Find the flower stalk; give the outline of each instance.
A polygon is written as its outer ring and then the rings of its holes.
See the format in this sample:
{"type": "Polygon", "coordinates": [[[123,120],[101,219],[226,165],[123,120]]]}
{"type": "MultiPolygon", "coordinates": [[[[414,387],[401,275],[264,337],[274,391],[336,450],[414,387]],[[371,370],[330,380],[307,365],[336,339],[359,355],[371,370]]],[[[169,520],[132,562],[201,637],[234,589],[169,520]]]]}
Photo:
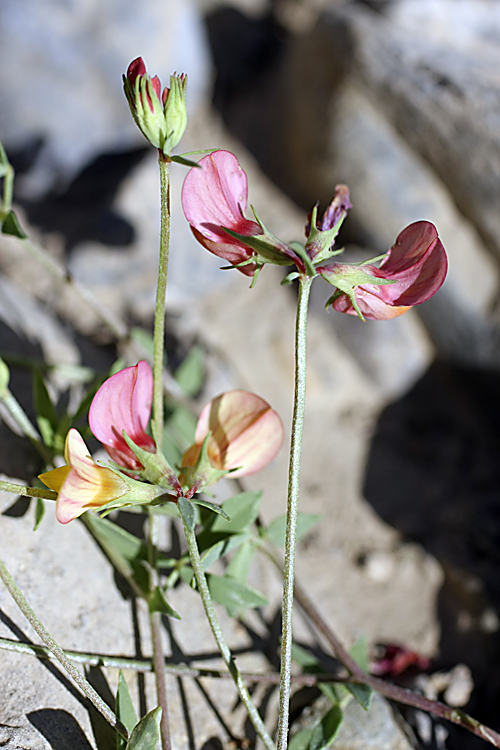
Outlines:
{"type": "Polygon", "coordinates": [[[153,374],[154,381],[153,398],[153,415],[152,426],[153,436],[158,447],[161,451],[163,440],[164,407],[163,398],[163,381],[165,318],[165,306],[169,256],[170,234],[170,197],[169,160],[159,153],[161,222],[160,235],[160,252],[154,322],[154,351],[153,374]]]}
{"type": "Polygon", "coordinates": [[[299,289],[297,307],[295,337],[295,367],[294,400],[291,439],[287,501],[287,517],[283,582],[281,666],[277,745],[278,750],[286,750],[288,741],[289,705],[291,684],[292,634],[295,556],[300,471],[303,425],[305,406],[306,376],[306,341],[308,304],[312,278],[301,274],[299,278],[299,289]]]}
{"type": "Polygon", "coordinates": [[[241,700],[258,735],[264,744],[266,750],[276,750],[276,747],[263,722],[244,682],[225,639],[215,611],[202,565],[195,533],[189,526],[181,509],[181,514],[188,550],[198,589],[211,630],[225,664],[234,681],[241,700]]]}

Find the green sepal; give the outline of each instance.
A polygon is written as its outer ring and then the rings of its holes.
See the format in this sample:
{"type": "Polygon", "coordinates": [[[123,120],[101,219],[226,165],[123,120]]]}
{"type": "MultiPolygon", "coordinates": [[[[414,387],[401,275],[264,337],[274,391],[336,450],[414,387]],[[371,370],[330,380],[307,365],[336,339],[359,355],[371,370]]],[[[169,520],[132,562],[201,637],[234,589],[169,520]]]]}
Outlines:
{"type": "Polygon", "coordinates": [[[316,225],[318,208],[316,204],[312,210],[311,219],[311,229],[305,245],[307,251],[311,253],[314,263],[322,262],[327,259],[339,253],[339,251],[332,251],[331,249],[342,224],[346,217],[346,211],[340,218],[331,230],[319,230],[316,225]],[[319,249],[316,253],[315,251],[319,246],[319,249]]]}
{"type": "Polygon", "coordinates": [[[192,466],[184,467],[182,465],[181,469],[186,485],[191,489],[195,488],[195,492],[200,492],[204,489],[220,479],[228,475],[232,470],[220,470],[213,467],[208,456],[208,443],[211,433],[209,432],[206,436],[201,447],[196,463],[192,466]]]}
{"type": "Polygon", "coordinates": [[[305,248],[299,243],[294,241],[295,242],[290,243],[290,246],[296,254],[297,254],[304,264],[305,272],[307,276],[314,277],[317,273],[315,268],[305,248]]]}
{"type": "Polygon", "coordinates": [[[7,235],[14,236],[21,239],[26,239],[27,235],[22,228],[16,215],[14,211],[11,209],[1,223],[1,230],[2,234],[7,235]]]}
{"type": "Polygon", "coordinates": [[[196,519],[195,509],[192,502],[188,499],[184,497],[179,497],[178,502],[178,506],[180,514],[190,532],[193,532],[195,527],[196,519]]]}
{"type": "Polygon", "coordinates": [[[291,284],[292,282],[298,278],[300,274],[296,271],[292,271],[279,283],[283,286],[291,284]]]}
{"type": "Polygon", "coordinates": [[[159,706],[144,716],[139,723],[134,727],[129,740],[126,746],[126,750],[156,750],[160,737],[160,723],[163,709],[159,706]]]}
{"type": "Polygon", "coordinates": [[[284,251],[285,245],[272,235],[270,233],[254,236],[243,235],[223,226],[222,228],[225,232],[257,252],[257,257],[253,262],[268,263],[286,266],[294,263],[294,259],[284,251]]]}
{"type": "MultiPolygon", "coordinates": [[[[341,264],[335,264],[335,271],[330,267],[326,273],[322,271],[321,275],[326,281],[348,296],[359,318],[365,322],[365,319],[359,308],[355,295],[355,287],[363,285],[373,285],[377,286],[390,285],[396,283],[396,280],[379,278],[373,276],[363,271],[359,265],[341,264]]],[[[329,298],[325,306],[328,307],[341,295],[337,292],[329,298]]]]}
{"type": "Polygon", "coordinates": [[[103,505],[96,509],[101,515],[108,515],[112,510],[135,505],[148,505],[152,502],[158,502],[162,497],[164,502],[171,500],[170,496],[164,492],[164,488],[158,485],[154,485],[133,479],[122,471],[119,467],[109,464],[104,467],[109,469],[119,476],[128,486],[129,490],[119,497],[115,498],[108,503],[103,505]]]}
{"type": "Polygon", "coordinates": [[[122,431],[123,438],[132,452],[144,467],[141,475],[150,482],[166,490],[176,494],[181,491],[180,484],[174,471],[161,452],[152,453],[136,445],[132,439],[127,435],[125,431],[122,431]]]}
{"type": "Polygon", "coordinates": [[[204,507],[223,517],[226,520],[230,522],[231,520],[230,516],[224,511],[222,507],[216,504],[210,502],[204,499],[196,498],[192,500],[193,503],[204,507]]]}
{"type": "Polygon", "coordinates": [[[171,162],[175,162],[180,164],[191,168],[195,167],[197,168],[201,168],[201,165],[180,155],[169,156],[171,162]]]}
{"type": "Polygon", "coordinates": [[[148,606],[150,613],[159,612],[164,615],[180,620],[181,618],[179,614],[174,610],[168,602],[162,589],[158,585],[149,598],[148,602],[148,606]]]}

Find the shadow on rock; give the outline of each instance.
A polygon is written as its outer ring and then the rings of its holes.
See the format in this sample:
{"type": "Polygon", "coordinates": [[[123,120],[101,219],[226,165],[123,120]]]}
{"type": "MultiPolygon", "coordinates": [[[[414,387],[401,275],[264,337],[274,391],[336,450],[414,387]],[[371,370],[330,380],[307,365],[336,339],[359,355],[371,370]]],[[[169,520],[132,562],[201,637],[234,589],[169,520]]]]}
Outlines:
{"type": "MultiPolygon", "coordinates": [[[[438,613],[441,629],[439,667],[449,668],[460,662],[466,662],[472,670],[476,687],[467,709],[478,719],[498,729],[499,725],[497,708],[500,697],[500,684],[497,677],[500,660],[500,642],[498,636],[500,609],[500,461],[500,373],[456,366],[437,361],[409,392],[382,412],[373,437],[367,464],[364,488],[365,497],[383,519],[401,532],[404,538],[418,542],[439,560],[444,570],[444,583],[439,596],[438,613]]],[[[456,745],[460,750],[484,746],[482,742],[461,732],[456,745]]]]}
{"type": "Polygon", "coordinates": [[[58,709],[42,709],[36,711],[30,712],[27,717],[32,725],[42,734],[49,744],[52,750],[85,750],[93,750],[79,725],[72,715],[66,711],[58,709]]]}

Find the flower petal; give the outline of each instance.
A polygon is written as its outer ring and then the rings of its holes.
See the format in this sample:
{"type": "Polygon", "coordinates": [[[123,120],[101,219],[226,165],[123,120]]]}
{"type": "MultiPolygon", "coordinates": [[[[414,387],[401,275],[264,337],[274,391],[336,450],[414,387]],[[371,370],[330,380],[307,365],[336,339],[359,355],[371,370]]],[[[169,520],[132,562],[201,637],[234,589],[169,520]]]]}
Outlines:
{"type": "Polygon", "coordinates": [[[39,477],[43,483],[58,492],[56,511],[56,517],[62,523],[66,523],[83,514],[86,510],[100,507],[129,493],[129,485],[120,476],[110,469],[97,465],[90,456],[86,444],[76,429],[71,429],[66,437],[65,452],[68,461],[68,465],[43,474],[39,477]]]}
{"type": "Polygon", "coordinates": [[[268,403],[256,395],[245,391],[235,390],[220,395],[209,402],[202,411],[196,428],[195,443],[186,453],[183,458],[183,466],[191,466],[195,463],[206,435],[211,431],[211,436],[208,443],[208,455],[215,468],[227,470],[239,467],[231,476],[236,478],[257,472],[273,460],[282,445],[284,434],[283,424],[279,416],[268,403]]]}
{"type": "Polygon", "coordinates": [[[154,441],[145,431],[150,417],[153,392],[153,378],[151,369],[147,362],[141,360],[137,365],[120,371],[105,381],[94,397],[89,412],[89,422],[90,428],[95,437],[102,442],[111,458],[118,464],[130,469],[139,470],[142,466],[127,445],[122,435],[123,430],[139,446],[153,453],[157,450],[154,441]]]}
{"type": "MultiPolygon", "coordinates": [[[[263,234],[262,228],[255,222],[247,219],[243,216],[247,206],[248,193],[247,178],[236,157],[228,151],[218,150],[201,159],[198,167],[191,169],[186,176],[182,190],[182,202],[184,213],[197,239],[201,242],[200,235],[207,241],[202,243],[209,251],[233,263],[242,261],[252,257],[253,251],[239,240],[233,238],[224,231],[224,227],[243,235],[254,236],[263,234]]],[[[243,271],[250,275],[246,267],[243,271]]]]}

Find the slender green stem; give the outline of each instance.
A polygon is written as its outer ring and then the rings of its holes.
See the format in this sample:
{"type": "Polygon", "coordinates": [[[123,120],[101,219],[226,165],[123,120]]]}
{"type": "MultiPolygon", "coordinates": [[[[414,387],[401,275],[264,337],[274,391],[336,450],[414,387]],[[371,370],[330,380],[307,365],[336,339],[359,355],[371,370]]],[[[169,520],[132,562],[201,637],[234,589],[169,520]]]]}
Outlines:
{"type": "Polygon", "coordinates": [[[14,170],[9,162],[5,165],[4,163],[5,170],[4,179],[3,206],[2,204],[1,210],[2,214],[6,215],[10,212],[12,204],[13,195],[14,175],[14,170]]]}
{"type": "MultiPolygon", "coordinates": [[[[160,731],[163,750],[171,750],[171,743],[169,721],[165,669],[165,660],[163,650],[161,612],[149,611],[149,617],[151,633],[153,656],[153,661],[156,683],[158,703],[162,709],[162,716],[160,722],[160,731]]],[[[159,518],[152,513],[148,514],[148,559],[150,567],[150,591],[152,595],[160,583],[157,562],[158,538],[158,530],[159,518]]]]}
{"type": "Polygon", "coordinates": [[[291,678],[294,573],[301,451],[303,424],[305,405],[306,375],[306,339],[308,303],[312,278],[302,275],[299,279],[299,290],[297,308],[295,338],[295,381],[287,501],[287,516],[283,586],[282,625],[281,660],[281,669],[277,745],[278,750],[286,750],[288,739],[289,709],[291,678]]]}
{"type": "Polygon", "coordinates": [[[52,465],[52,456],[46,447],[43,443],[39,434],[29,419],[19,403],[9,389],[6,387],[0,396],[0,400],[12,418],[26,437],[30,440],[46,464],[52,465]]]}
{"type": "Polygon", "coordinates": [[[49,490],[27,487],[26,486],[0,480],[0,491],[3,491],[27,497],[33,497],[56,501],[57,497],[57,493],[49,490]]]}
{"type": "Polygon", "coordinates": [[[153,371],[154,379],[153,402],[153,419],[152,424],[153,436],[161,449],[163,432],[164,407],[163,384],[165,313],[166,290],[169,258],[170,230],[170,196],[169,163],[160,152],[159,159],[161,207],[160,252],[157,287],[154,324],[154,354],[153,371]]]}
{"type": "Polygon", "coordinates": [[[213,605],[200,557],[195,533],[188,526],[182,516],[183,525],[190,557],[198,589],[211,630],[225,664],[232,677],[238,691],[240,698],[244,705],[255,730],[268,750],[276,750],[276,746],[266,729],[258,711],[252,700],[240,674],[224,636],[213,605]]]}
{"type": "Polygon", "coordinates": [[[113,712],[79,671],[46,629],[34,612],[26,600],[1,559],[0,560],[0,577],[14,600],[43,642],[96,708],[124,739],[128,741],[129,737],[128,731],[121,723],[113,712]]]}

